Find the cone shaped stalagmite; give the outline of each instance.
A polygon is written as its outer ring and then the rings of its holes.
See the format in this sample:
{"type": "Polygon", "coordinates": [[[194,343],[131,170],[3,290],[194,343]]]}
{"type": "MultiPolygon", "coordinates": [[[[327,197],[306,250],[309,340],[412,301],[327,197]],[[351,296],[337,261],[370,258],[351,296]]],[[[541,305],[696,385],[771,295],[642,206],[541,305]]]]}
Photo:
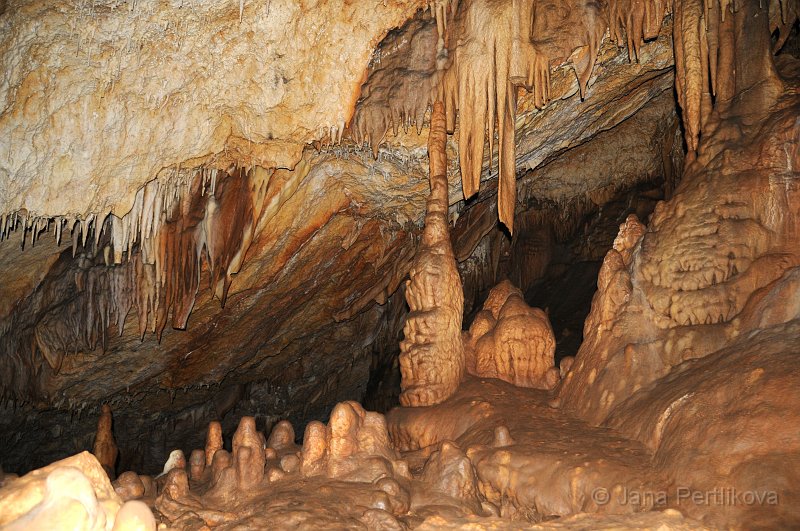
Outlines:
{"type": "Polygon", "coordinates": [[[105,403],[102,407],[92,452],[98,460],[111,479],[114,479],[115,475],[114,469],[118,455],[118,449],[114,439],[112,428],[112,416],[110,406],[105,403]]]}
{"type": "Polygon", "coordinates": [[[464,374],[464,360],[461,333],[463,305],[463,291],[450,240],[448,220],[448,183],[447,179],[445,114],[443,105],[439,102],[433,105],[429,142],[430,176],[431,191],[427,203],[427,210],[422,241],[412,265],[405,295],[411,311],[404,326],[404,339],[401,343],[400,363],[402,376],[400,402],[405,406],[420,406],[436,404],[443,401],[455,392],[464,374]]]}

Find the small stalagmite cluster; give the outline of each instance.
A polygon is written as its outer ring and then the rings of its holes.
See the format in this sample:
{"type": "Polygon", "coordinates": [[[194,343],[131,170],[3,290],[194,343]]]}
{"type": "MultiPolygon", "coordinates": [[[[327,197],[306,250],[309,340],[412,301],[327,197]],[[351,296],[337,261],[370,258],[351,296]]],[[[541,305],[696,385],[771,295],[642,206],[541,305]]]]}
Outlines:
{"type": "Polygon", "coordinates": [[[409,493],[405,485],[411,478],[407,462],[401,459],[390,441],[384,417],[374,412],[367,412],[356,402],[343,402],[335,407],[327,425],[314,421],[306,426],[302,445],[296,445],[293,426],[285,420],[276,424],[267,439],[257,428],[253,417],[242,417],[232,437],[231,451],[224,449],[220,424],[214,421],[208,427],[205,448],[192,451],[189,461],[169,459],[163,473],[155,478],[130,472],[123,473],[114,483],[114,491],[128,504],[134,500],[145,501],[159,516],[178,528],[206,525],[212,527],[234,523],[241,525],[258,527],[262,522],[271,521],[273,525],[287,525],[298,516],[283,513],[282,493],[302,481],[308,484],[304,496],[337,499],[336,484],[347,493],[350,483],[358,490],[356,494],[369,493],[371,500],[362,500],[366,505],[361,520],[369,526],[373,522],[390,522],[409,510],[409,493]],[[243,508],[256,501],[269,507],[264,515],[243,508]]]}

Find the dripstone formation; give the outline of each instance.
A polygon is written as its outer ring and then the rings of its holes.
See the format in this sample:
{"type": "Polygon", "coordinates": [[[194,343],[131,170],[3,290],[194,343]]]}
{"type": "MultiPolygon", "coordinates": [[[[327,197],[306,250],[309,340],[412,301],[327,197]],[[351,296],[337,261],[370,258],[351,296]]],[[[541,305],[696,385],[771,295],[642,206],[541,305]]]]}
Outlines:
{"type": "Polygon", "coordinates": [[[61,529],[112,531],[271,529],[487,530],[492,529],[800,529],[800,48],[798,0],[478,0],[153,2],[0,0],[0,344],[0,528],[17,531],[61,529]]]}

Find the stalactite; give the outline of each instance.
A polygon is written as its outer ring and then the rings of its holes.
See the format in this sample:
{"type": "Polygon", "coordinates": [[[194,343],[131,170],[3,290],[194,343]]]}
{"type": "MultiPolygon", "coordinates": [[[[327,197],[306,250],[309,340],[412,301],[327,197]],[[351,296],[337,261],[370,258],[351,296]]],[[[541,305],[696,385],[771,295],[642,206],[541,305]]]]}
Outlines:
{"type": "Polygon", "coordinates": [[[778,32],[778,38],[772,50],[773,54],[777,54],[781,49],[790,35],[793,26],[800,18],[800,0],[782,0],[779,2],[772,1],[769,5],[770,27],[770,34],[778,32]]]}
{"type": "MultiPolygon", "coordinates": [[[[206,246],[206,253],[211,275],[211,288],[224,306],[231,283],[233,273],[237,272],[246,249],[243,244],[252,234],[256,220],[254,214],[254,205],[251,199],[251,178],[241,169],[239,174],[224,180],[215,189],[209,200],[202,226],[204,234],[203,240],[206,246]]],[[[198,244],[198,255],[202,250],[202,246],[198,244]]]]}
{"type": "Polygon", "coordinates": [[[671,9],[668,0],[609,0],[609,24],[610,36],[620,47],[626,44],[630,61],[639,61],[640,49],[644,42],[654,39],[658,36],[664,16],[671,9]]]}
{"type": "Polygon", "coordinates": [[[140,336],[148,330],[162,332],[171,314],[171,323],[174,328],[185,328],[198,291],[204,262],[208,265],[213,293],[224,303],[234,274],[238,271],[257,222],[255,208],[263,192],[249,172],[238,170],[219,179],[219,170],[203,168],[188,175],[177,173],[164,183],[153,181],[137,192],[132,210],[122,218],[112,217],[112,240],[115,264],[121,264],[126,253],[129,260],[132,252],[141,255],[135,262],[135,282],[122,299],[136,300],[140,336]]]}
{"type": "Polygon", "coordinates": [[[516,84],[536,84],[537,104],[545,102],[547,76],[541,75],[542,65],[530,43],[531,1],[494,3],[473,1],[464,3],[455,20],[457,40],[453,50],[453,64],[443,79],[442,98],[446,105],[448,132],[454,133],[456,112],[459,116],[459,157],[464,197],[469,198],[477,192],[480,184],[487,128],[489,132],[489,153],[491,157],[494,146],[494,132],[496,123],[499,135],[498,158],[500,181],[498,196],[498,213],[501,221],[513,231],[513,215],[516,196],[515,189],[514,125],[516,113],[516,84]]]}
{"type": "Polygon", "coordinates": [[[148,332],[161,335],[168,322],[175,328],[185,328],[201,283],[202,272],[207,268],[211,291],[224,304],[234,275],[241,267],[265,207],[266,189],[272,172],[255,167],[249,172],[240,169],[223,172],[217,170],[175,171],[165,179],[152,181],[137,192],[132,209],[124,216],[88,216],[84,219],[50,221],[32,216],[7,215],[0,223],[7,235],[13,223],[36,235],[55,222],[54,233],[63,224],[72,229],[72,247],[65,251],[42,285],[24,304],[24,309],[14,313],[3,343],[8,355],[0,358],[0,383],[8,396],[38,396],[36,378],[45,364],[52,374],[58,374],[69,354],[106,348],[112,331],[121,336],[130,313],[134,309],[140,339],[148,332]]]}
{"type": "Polygon", "coordinates": [[[560,65],[571,61],[578,80],[581,97],[585,98],[588,85],[602,39],[608,26],[607,16],[602,4],[583,0],[539,0],[533,3],[533,21],[531,31],[531,41],[536,52],[547,57],[549,65],[560,65]]]}
{"type": "Polygon", "coordinates": [[[685,137],[691,160],[699,150],[701,138],[711,120],[712,112],[723,113],[730,109],[732,100],[758,86],[758,90],[749,95],[751,104],[738,106],[737,112],[757,112],[762,107],[769,107],[779,91],[774,88],[781,85],[771,60],[762,44],[768,40],[770,32],[780,32],[773,53],[779,50],[800,15],[800,3],[796,0],[771,0],[763,5],[731,0],[673,0],[673,34],[676,75],[676,91],[683,118],[685,137]],[[761,10],[769,13],[769,23],[764,22],[767,17],[755,15],[761,10]]]}
{"type": "MultiPolygon", "coordinates": [[[[418,17],[387,37],[376,51],[354,115],[351,132],[357,143],[369,142],[375,156],[388,129],[415,124],[420,128],[430,102],[435,98],[445,103],[447,131],[454,134],[459,116],[459,157],[464,195],[467,199],[478,191],[484,159],[484,145],[488,136],[490,160],[493,156],[495,129],[498,135],[499,219],[512,231],[516,197],[515,130],[517,88],[522,87],[533,92],[535,105],[540,109],[549,102],[550,67],[572,61],[582,97],[584,97],[607,22],[603,4],[578,0],[517,0],[510,2],[491,0],[438,0],[428,3],[436,22],[418,17]]],[[[642,11],[638,28],[643,39],[656,35],[663,16],[663,0],[642,11]]]]}
{"type": "Polygon", "coordinates": [[[690,152],[696,152],[700,133],[702,82],[702,70],[704,66],[701,61],[702,56],[700,43],[701,33],[707,31],[700,1],[688,0],[676,0],[675,39],[676,67],[680,56],[680,65],[681,71],[678,89],[684,120],[686,144],[690,152]]]}
{"type": "MultiPolygon", "coordinates": [[[[401,29],[390,34],[375,52],[371,63],[369,77],[362,87],[351,127],[351,133],[358,144],[369,143],[375,157],[386,133],[391,128],[396,135],[401,126],[407,130],[409,126],[416,125],[418,133],[423,124],[425,114],[435,95],[435,90],[446,62],[447,53],[445,49],[438,50],[439,45],[443,46],[444,40],[439,31],[444,31],[444,23],[438,24],[435,20],[417,17],[410,21],[401,29]]],[[[431,7],[435,10],[437,18],[446,16],[447,10],[445,3],[431,7]]]]}

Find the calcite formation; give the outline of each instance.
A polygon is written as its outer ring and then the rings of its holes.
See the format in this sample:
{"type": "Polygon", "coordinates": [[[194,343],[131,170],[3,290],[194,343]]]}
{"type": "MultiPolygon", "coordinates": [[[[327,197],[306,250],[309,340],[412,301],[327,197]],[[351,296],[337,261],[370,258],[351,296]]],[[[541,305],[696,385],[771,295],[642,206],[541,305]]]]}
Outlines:
{"type": "Polygon", "coordinates": [[[317,2],[312,5],[272,3],[266,0],[222,3],[203,0],[188,3],[163,1],[121,3],[111,0],[55,6],[44,0],[11,0],[2,8],[2,62],[8,77],[0,88],[0,136],[9,140],[1,145],[0,204],[4,215],[25,207],[30,228],[34,217],[62,216],[86,221],[92,213],[102,221],[109,211],[121,218],[131,207],[137,190],[147,182],[178,167],[195,168],[213,160],[211,167],[222,170],[237,161],[269,167],[293,167],[299,160],[303,144],[322,137],[337,137],[350,119],[363,71],[375,46],[391,28],[399,26],[426,4],[420,0],[355,5],[341,0],[317,2]]]}
{"type": "Polygon", "coordinates": [[[146,494],[145,480],[133,471],[126,471],[119,476],[112,484],[116,493],[124,501],[142,499],[146,494]]]}
{"type": "Polygon", "coordinates": [[[507,280],[492,288],[481,311],[477,313],[469,330],[464,334],[466,371],[475,376],[501,379],[517,386],[550,389],[559,381],[559,374],[554,365],[555,339],[547,316],[541,309],[528,307],[521,292],[507,280]]]}
{"type": "Polygon", "coordinates": [[[459,159],[463,193],[466,200],[479,190],[487,139],[489,160],[493,159],[496,133],[499,181],[497,195],[499,220],[513,232],[516,195],[515,132],[518,88],[533,91],[536,108],[543,108],[550,100],[551,68],[568,63],[573,65],[581,98],[585,97],[603,37],[610,23],[611,34],[621,47],[624,28],[631,59],[637,58],[643,41],[657,38],[667,7],[667,2],[611,2],[610,6],[592,2],[558,0],[506,2],[468,0],[460,3],[441,2],[434,10],[439,38],[437,42],[432,20],[426,24],[419,20],[409,23],[384,43],[380,49],[356,107],[354,131],[357,141],[370,140],[375,155],[388,127],[421,123],[428,103],[440,98],[446,105],[448,133],[454,133],[458,116],[459,159]]]}
{"type": "MultiPolygon", "coordinates": [[[[367,411],[355,402],[344,402],[335,407],[327,426],[321,423],[310,423],[307,427],[302,447],[295,445],[292,425],[284,420],[276,424],[268,438],[256,429],[254,417],[243,417],[232,437],[232,454],[221,448],[212,454],[211,474],[188,472],[184,467],[172,467],[161,481],[158,496],[149,499],[160,515],[177,527],[235,525],[255,525],[252,519],[263,511],[271,516],[272,525],[288,525],[298,517],[281,509],[292,500],[292,489],[299,481],[310,485],[305,494],[326,504],[341,501],[341,496],[372,497],[367,507],[360,506],[360,519],[365,522],[378,522],[378,526],[396,523],[395,517],[409,511],[409,494],[405,485],[410,478],[409,466],[392,447],[383,415],[367,411]],[[265,504],[257,513],[245,508],[250,503],[265,504]]],[[[134,472],[124,472],[117,483],[136,486],[138,477],[134,472]]],[[[148,497],[141,489],[134,492],[128,489],[129,499],[148,497]]],[[[211,441],[216,437],[216,423],[209,427],[211,441]]],[[[342,506],[337,514],[350,514],[352,507],[342,506]]],[[[205,450],[197,450],[191,454],[204,458],[205,450]]],[[[198,459],[198,465],[205,461],[198,459]]]]}
{"type": "Polygon", "coordinates": [[[627,45],[629,60],[638,61],[642,44],[646,41],[657,38],[660,31],[664,15],[671,11],[671,4],[664,0],[643,1],[629,0],[610,0],[608,4],[609,31],[612,39],[620,46],[627,45]]]}
{"type": "Polygon", "coordinates": [[[156,477],[165,477],[174,469],[185,470],[187,463],[184,452],[180,449],[176,449],[171,451],[161,473],[156,477]]]}
{"type": "MultiPolygon", "coordinates": [[[[266,169],[231,148],[221,163],[165,162],[158,178],[130,193],[129,201],[106,218],[104,210],[48,220],[31,209],[6,218],[6,228],[16,226],[0,244],[0,265],[7,273],[0,288],[0,307],[3,350],[0,391],[10,412],[1,416],[13,455],[7,465],[23,471],[63,456],[59,438],[16,438],[25,418],[48,424],[39,433],[63,430],[67,439],[81,440],[91,429],[93,409],[108,401],[125,420],[119,442],[125,467],[153,463],[147,472],[158,474],[171,449],[195,430],[229,411],[238,400],[251,400],[263,415],[277,403],[295,423],[323,417],[337,400],[359,396],[378,367],[392,367],[404,304],[397,288],[408,273],[421,223],[427,183],[422,136],[400,133],[388,136],[376,160],[344,139],[342,144],[323,142],[305,150],[294,170],[266,169]],[[174,260],[147,264],[141,246],[157,248],[163,240],[155,235],[158,196],[170,203],[186,200],[196,177],[205,191],[190,200],[199,209],[212,210],[208,191],[230,178],[239,179],[242,171],[251,176],[251,194],[241,205],[244,213],[263,196],[264,205],[247,247],[245,222],[239,249],[239,217],[211,216],[199,225],[190,220],[180,223],[186,232],[178,241],[174,231],[167,234],[177,248],[200,245],[200,265],[185,247],[174,260]],[[227,250],[204,246],[204,236],[223,233],[227,250]],[[185,331],[173,332],[175,308],[182,318],[188,315],[185,331]],[[93,367],[93,379],[82,378],[84,367],[93,367]],[[158,434],[145,444],[138,437],[151,432],[158,434]],[[230,287],[222,308],[220,288],[230,287]],[[158,412],[158,416],[138,416],[139,410],[158,412]],[[209,261],[222,265],[210,274],[209,261]],[[336,375],[321,379],[317,373],[336,375]],[[226,267],[231,251],[235,259],[226,267]]],[[[672,54],[668,35],[642,48],[642,64],[631,68],[613,43],[605,43],[590,98],[580,103],[572,70],[555,69],[550,83],[553,100],[539,113],[527,92],[520,92],[517,160],[518,172],[590,140],[604,130],[612,137],[616,124],[637,121],[660,126],[665,117],[647,121],[653,99],[672,90],[672,54]]],[[[647,134],[635,135],[637,159],[623,169],[625,183],[652,177],[651,160],[661,140],[650,141],[647,134]]],[[[605,174],[589,178],[575,171],[555,189],[560,202],[584,194],[589,182],[621,176],[619,166],[604,165],[605,174]]],[[[450,164],[450,220],[456,220],[460,190],[457,164],[450,164]]],[[[144,11],[124,12],[100,7],[93,23],[125,15],[144,20],[144,11]]],[[[483,194],[493,194],[489,172],[483,172],[483,194]]],[[[86,129],[73,145],[85,145],[94,133],[86,129]]],[[[447,143],[451,161],[456,161],[454,141],[447,143]]],[[[47,13],[69,20],[70,10],[47,13]]],[[[146,60],[137,67],[145,73],[154,63],[146,60]]],[[[104,191],[99,183],[83,200],[104,191]]],[[[472,251],[464,246],[457,255],[460,261],[472,251]]],[[[241,26],[250,24],[247,4],[241,26]]],[[[107,148],[107,162],[112,164],[114,150],[107,148]]],[[[166,112],[157,115],[159,120],[174,116],[166,112]]],[[[126,104],[135,113],[136,99],[126,104]]],[[[253,140],[247,148],[264,147],[253,140]]],[[[143,142],[137,149],[160,143],[143,142]]],[[[455,3],[444,10],[452,16],[455,3]]]]}
{"type": "MultiPolygon", "coordinates": [[[[606,423],[628,436],[639,440],[654,452],[654,461],[660,473],[669,474],[679,485],[689,485],[701,492],[724,485],[728,488],[727,498],[721,497],[715,507],[687,503],[682,508],[687,515],[717,525],[780,527],[796,525],[797,513],[787,507],[800,501],[800,473],[795,465],[800,445],[795,431],[798,397],[793,344],[799,329],[796,319],[759,332],[692,363],[683,364],[633,397],[629,403],[613,412],[606,423]],[[741,498],[746,491],[753,503],[728,503],[741,498]],[[707,459],[714,459],[720,465],[708,466],[707,459]]],[[[798,291],[792,291],[796,301],[798,291]]]]}
{"type": "Polygon", "coordinates": [[[131,530],[154,531],[156,527],[154,516],[147,506],[135,501],[123,503],[115,492],[103,467],[90,453],[84,452],[52,464],[15,480],[0,491],[0,526],[9,530],[42,529],[131,530]]]}
{"type": "Polygon", "coordinates": [[[449,236],[447,181],[445,143],[446,139],[444,105],[438,101],[433,108],[428,149],[430,162],[430,194],[426,207],[425,226],[421,242],[410,271],[405,294],[410,310],[403,332],[405,337],[401,344],[400,365],[403,377],[400,401],[405,406],[421,406],[439,403],[454,393],[464,374],[464,354],[461,333],[463,306],[463,292],[449,236]]]}
{"type": "Polygon", "coordinates": [[[718,125],[718,115],[737,114],[752,115],[754,119],[765,112],[785,88],[771,58],[770,34],[784,28],[775,46],[780,45],[787,35],[786,31],[798,18],[797,0],[772,1],[765,5],[746,2],[682,0],[674,3],[674,18],[678,31],[674,32],[675,40],[676,92],[682,111],[688,151],[692,156],[702,148],[699,138],[718,125]]]}
{"type": "Polygon", "coordinates": [[[437,54],[438,33],[436,20],[423,15],[414,18],[401,29],[389,34],[375,51],[369,69],[369,77],[363,85],[351,126],[352,135],[357,143],[368,143],[376,157],[387,132],[391,129],[396,135],[401,127],[405,129],[413,125],[419,132],[423,126],[427,110],[436,97],[438,85],[444,71],[441,59],[437,54]]]}
{"type": "Polygon", "coordinates": [[[566,405],[595,422],[601,421],[613,408],[643,386],[668,373],[671,368],[687,360],[704,357],[752,331],[793,319],[793,295],[781,295],[786,278],[798,266],[797,187],[793,158],[797,141],[795,103],[772,113],[751,136],[737,136],[723,124],[718,127],[737,141],[705,146],[704,162],[688,165],[683,183],[672,201],[659,205],[646,230],[637,220],[630,219],[621,227],[619,236],[606,257],[598,279],[598,290],[584,330],[584,343],[571,374],[566,376],[560,394],[566,405]],[[765,301],[768,293],[777,308],[767,311],[765,301]]]}
{"type": "Polygon", "coordinates": [[[206,466],[210,466],[217,451],[223,449],[222,429],[220,423],[217,421],[213,421],[209,423],[206,437],[205,450],[205,462],[206,466]]]}
{"type": "Polygon", "coordinates": [[[799,377],[796,340],[800,332],[800,123],[797,1],[445,0],[385,3],[159,2],[143,5],[106,1],[53,6],[39,0],[0,1],[0,59],[7,68],[0,92],[0,128],[11,141],[0,148],[0,459],[12,473],[0,472],[0,527],[11,529],[458,529],[797,528],[800,524],[799,377]],[[84,452],[18,477],[32,467],[89,448],[84,452]],[[592,308],[572,302],[576,288],[592,308]],[[596,278],[597,292],[579,290],[596,278]]]}
{"type": "Polygon", "coordinates": [[[92,452],[108,475],[112,481],[115,477],[115,468],[118,456],[118,448],[114,439],[112,424],[113,421],[110,406],[104,404],[101,409],[101,414],[98,421],[94,444],[92,452]]]}
{"type": "MultiPolygon", "coordinates": [[[[91,350],[108,344],[109,329],[113,327],[119,336],[123,334],[127,317],[132,311],[137,316],[139,337],[155,332],[160,338],[168,322],[175,328],[185,328],[200,289],[201,271],[206,267],[211,292],[224,306],[234,274],[240,269],[257,224],[265,209],[266,191],[271,174],[260,170],[223,172],[201,170],[182,174],[164,183],[154,180],[137,192],[132,210],[122,219],[112,216],[103,226],[98,219],[92,224],[77,224],[73,232],[73,255],[78,258],[74,274],[59,280],[65,284],[56,288],[74,294],[66,310],[48,315],[32,328],[6,338],[7,346],[22,357],[27,349],[32,363],[19,363],[18,359],[5,359],[3,363],[17,364],[15,371],[30,371],[40,354],[56,374],[61,370],[64,354],[77,348],[91,350]]],[[[4,393],[21,393],[23,382],[19,380],[14,384],[7,382],[4,393]]]]}

